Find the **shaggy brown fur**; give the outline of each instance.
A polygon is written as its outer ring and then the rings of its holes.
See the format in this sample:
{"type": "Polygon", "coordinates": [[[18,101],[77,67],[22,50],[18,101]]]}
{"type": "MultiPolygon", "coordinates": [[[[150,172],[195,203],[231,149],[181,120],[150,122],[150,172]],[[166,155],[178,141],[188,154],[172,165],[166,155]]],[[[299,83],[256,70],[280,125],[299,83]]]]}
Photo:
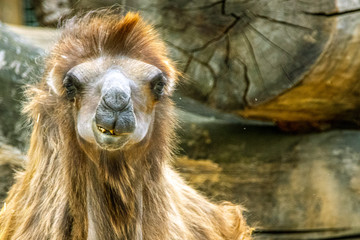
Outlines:
{"type": "Polygon", "coordinates": [[[163,240],[172,239],[191,240],[250,239],[250,230],[242,216],[240,207],[229,203],[213,204],[187,186],[169,164],[172,157],[175,124],[173,112],[173,105],[169,97],[172,89],[168,85],[165,94],[160,100],[148,108],[154,112],[155,119],[147,135],[139,144],[127,149],[116,151],[106,151],[87,142],[80,138],[76,131],[75,118],[80,99],[70,103],[66,98],[61,81],[55,82],[57,94],[49,87],[46,80],[51,72],[61,79],[70,68],[87,60],[103,56],[118,56],[122,55],[148,63],[160,69],[171,81],[175,81],[177,73],[171,62],[167,57],[164,45],[158,38],[153,29],[142,21],[138,14],[129,13],[123,18],[111,11],[91,12],[81,17],[75,17],[66,23],[61,38],[54,48],[48,59],[44,79],[36,86],[31,87],[28,91],[29,101],[25,109],[34,122],[26,170],[17,174],[16,183],[12,188],[0,215],[0,239],[65,239],[126,239],[130,240],[137,239],[163,240]]]}

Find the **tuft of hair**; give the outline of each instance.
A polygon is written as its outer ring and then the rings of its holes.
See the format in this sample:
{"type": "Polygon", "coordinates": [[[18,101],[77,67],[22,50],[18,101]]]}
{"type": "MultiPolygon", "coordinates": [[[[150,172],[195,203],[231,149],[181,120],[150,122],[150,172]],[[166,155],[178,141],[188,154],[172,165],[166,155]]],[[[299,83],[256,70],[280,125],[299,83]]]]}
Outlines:
{"type": "MultiPolygon", "coordinates": [[[[56,64],[57,71],[65,73],[74,66],[88,60],[103,56],[125,56],[145,62],[153,65],[160,69],[169,78],[173,79],[175,85],[177,78],[180,74],[174,67],[172,62],[167,56],[166,46],[152,26],[144,21],[137,12],[129,12],[124,16],[119,13],[119,9],[115,8],[113,9],[106,9],[91,11],[85,14],[80,14],[64,21],[61,27],[62,33],[58,42],[53,48],[49,57],[45,68],[47,72],[51,71],[52,67],[56,64]]],[[[60,88],[62,86],[54,86],[60,88]]]]}

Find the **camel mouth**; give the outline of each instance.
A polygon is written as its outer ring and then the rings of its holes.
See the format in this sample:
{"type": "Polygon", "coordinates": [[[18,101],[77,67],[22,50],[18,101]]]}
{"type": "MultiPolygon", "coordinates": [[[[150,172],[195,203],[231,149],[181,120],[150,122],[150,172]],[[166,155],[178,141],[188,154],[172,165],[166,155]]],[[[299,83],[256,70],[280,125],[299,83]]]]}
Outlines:
{"type": "Polygon", "coordinates": [[[92,127],[93,131],[96,142],[99,147],[103,149],[112,151],[122,149],[130,139],[130,134],[124,134],[116,135],[114,131],[115,130],[108,130],[100,126],[95,125],[97,124],[93,120],[92,127]]]}
{"type": "Polygon", "coordinates": [[[108,135],[114,135],[115,136],[114,130],[112,129],[113,130],[108,130],[104,128],[100,127],[102,126],[97,126],[97,129],[102,133],[108,135]]]}
{"type": "Polygon", "coordinates": [[[123,132],[125,133],[116,134],[114,129],[109,130],[104,128],[100,126],[97,126],[97,128],[101,133],[109,136],[113,136],[115,137],[128,135],[131,133],[127,133],[123,132]]]}

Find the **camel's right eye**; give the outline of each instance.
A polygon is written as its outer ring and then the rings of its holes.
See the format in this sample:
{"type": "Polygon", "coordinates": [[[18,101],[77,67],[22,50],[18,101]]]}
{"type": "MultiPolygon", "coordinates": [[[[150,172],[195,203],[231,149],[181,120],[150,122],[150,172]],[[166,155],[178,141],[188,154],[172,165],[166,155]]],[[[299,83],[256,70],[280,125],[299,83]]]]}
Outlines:
{"type": "Polygon", "coordinates": [[[74,100],[78,89],[77,85],[77,81],[76,77],[71,74],[67,74],[63,81],[63,86],[65,87],[66,91],[66,95],[67,99],[72,101],[74,100]]]}

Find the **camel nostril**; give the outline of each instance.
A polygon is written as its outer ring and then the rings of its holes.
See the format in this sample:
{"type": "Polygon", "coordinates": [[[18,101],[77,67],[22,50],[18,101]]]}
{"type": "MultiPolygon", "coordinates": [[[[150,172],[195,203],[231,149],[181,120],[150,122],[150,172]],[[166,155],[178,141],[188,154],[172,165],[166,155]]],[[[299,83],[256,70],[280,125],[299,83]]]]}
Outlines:
{"type": "Polygon", "coordinates": [[[111,89],[107,91],[107,92],[102,98],[102,102],[105,107],[114,111],[120,112],[122,111],[129,105],[130,101],[130,97],[127,93],[120,91],[122,90],[115,89],[111,89]]]}

